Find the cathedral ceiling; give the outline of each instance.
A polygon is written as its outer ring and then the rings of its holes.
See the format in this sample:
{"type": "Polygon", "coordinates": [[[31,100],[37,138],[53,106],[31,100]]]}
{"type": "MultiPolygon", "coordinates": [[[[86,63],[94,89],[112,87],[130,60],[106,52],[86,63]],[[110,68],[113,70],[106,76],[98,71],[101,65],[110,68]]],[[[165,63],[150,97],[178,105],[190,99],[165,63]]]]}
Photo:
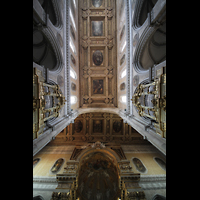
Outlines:
{"type": "Polygon", "coordinates": [[[80,53],[80,106],[84,108],[91,107],[117,107],[116,75],[117,77],[116,54],[116,41],[115,6],[114,0],[92,1],[84,0],[79,2],[80,11],[79,14],[79,33],[80,47],[79,45],[80,53]]]}
{"type": "Polygon", "coordinates": [[[91,142],[92,143],[99,141],[104,143],[108,145],[133,144],[148,144],[148,141],[144,140],[142,135],[141,135],[134,129],[129,125],[127,123],[123,123],[123,119],[116,114],[95,112],[97,113],[87,113],[79,115],[75,120],[75,121],[68,126],[50,142],[50,145],[83,145],[91,142]]]}

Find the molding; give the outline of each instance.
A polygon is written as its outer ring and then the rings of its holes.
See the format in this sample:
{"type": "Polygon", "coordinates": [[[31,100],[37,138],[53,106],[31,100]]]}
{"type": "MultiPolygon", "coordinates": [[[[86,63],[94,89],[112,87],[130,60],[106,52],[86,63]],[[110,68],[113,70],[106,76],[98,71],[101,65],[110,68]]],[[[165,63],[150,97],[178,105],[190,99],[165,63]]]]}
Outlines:
{"type": "Polygon", "coordinates": [[[131,32],[130,27],[131,27],[130,22],[130,7],[129,2],[130,4],[129,0],[127,0],[125,1],[126,19],[126,27],[125,25],[126,33],[126,100],[127,98],[126,107],[126,113],[129,114],[130,114],[131,110],[132,110],[130,105],[131,103],[130,98],[131,100],[130,91],[130,79],[132,79],[131,74],[132,76],[132,73],[130,74],[130,43],[130,36],[131,32]]]}
{"type": "Polygon", "coordinates": [[[41,176],[33,176],[33,183],[57,183],[56,177],[56,173],[55,176],[55,177],[41,176]]]}
{"type": "Polygon", "coordinates": [[[153,182],[162,181],[166,181],[166,174],[152,175],[142,175],[141,173],[140,178],[140,182],[153,182]]]}

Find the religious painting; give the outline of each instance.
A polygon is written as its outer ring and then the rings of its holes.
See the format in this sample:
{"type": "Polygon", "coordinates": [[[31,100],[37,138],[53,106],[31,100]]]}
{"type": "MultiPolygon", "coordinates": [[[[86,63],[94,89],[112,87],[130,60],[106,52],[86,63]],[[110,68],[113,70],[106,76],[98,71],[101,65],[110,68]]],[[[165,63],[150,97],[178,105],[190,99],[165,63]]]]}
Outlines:
{"type": "Polygon", "coordinates": [[[93,80],[93,94],[103,94],[103,80],[102,79],[100,80],[95,80],[97,79],[93,80]]]}
{"type": "Polygon", "coordinates": [[[102,120],[94,120],[93,123],[93,132],[96,133],[101,133],[102,131],[102,120]]]}
{"type": "Polygon", "coordinates": [[[64,159],[61,158],[57,160],[54,164],[50,171],[53,173],[57,173],[60,169],[63,163],[64,163],[64,159]]]}
{"type": "Polygon", "coordinates": [[[161,168],[166,171],[166,163],[161,159],[156,157],[155,159],[154,157],[154,159],[161,168]]]}
{"type": "Polygon", "coordinates": [[[119,190],[118,185],[119,183],[117,169],[115,165],[114,164],[114,160],[111,159],[100,152],[96,152],[92,154],[91,154],[85,158],[83,158],[83,160],[81,164],[80,169],[78,180],[78,185],[77,196],[79,199],[96,200],[106,200],[117,199],[118,192],[119,190]]]}
{"type": "Polygon", "coordinates": [[[102,5],[102,1],[104,0],[92,0],[92,3],[94,7],[100,7],[102,5]]]}
{"type": "Polygon", "coordinates": [[[103,36],[103,21],[92,21],[92,36],[103,36]]]}
{"type": "Polygon", "coordinates": [[[81,121],[80,120],[76,120],[74,124],[75,128],[75,131],[79,133],[79,131],[80,133],[83,127],[83,125],[81,121]]]}
{"type": "Polygon", "coordinates": [[[124,25],[120,34],[120,40],[121,40],[124,34],[125,30],[125,25],[124,25]]]}
{"type": "Polygon", "coordinates": [[[125,90],[125,82],[123,82],[122,84],[121,82],[120,89],[121,90],[125,90]]]}
{"type": "Polygon", "coordinates": [[[74,65],[76,64],[75,58],[74,58],[72,54],[71,55],[71,60],[74,65]]]}
{"type": "Polygon", "coordinates": [[[33,161],[33,168],[37,165],[40,160],[40,158],[35,158],[33,161]]]}
{"type": "Polygon", "coordinates": [[[125,53],[120,60],[120,64],[121,66],[124,62],[125,58],[125,53]]]}
{"type": "Polygon", "coordinates": [[[72,82],[71,85],[71,89],[74,91],[76,91],[76,84],[72,82]]]}
{"type": "Polygon", "coordinates": [[[132,159],[133,163],[138,171],[142,173],[145,173],[146,172],[146,168],[145,167],[141,161],[141,160],[137,158],[134,158],[132,159]]]}
{"type": "Polygon", "coordinates": [[[113,129],[116,133],[117,132],[121,131],[122,127],[122,123],[119,121],[115,121],[113,124],[113,129]]]}
{"type": "Polygon", "coordinates": [[[96,66],[100,66],[102,64],[103,60],[103,55],[101,51],[100,50],[96,50],[93,54],[93,58],[92,56],[93,60],[93,61],[96,66]]]}

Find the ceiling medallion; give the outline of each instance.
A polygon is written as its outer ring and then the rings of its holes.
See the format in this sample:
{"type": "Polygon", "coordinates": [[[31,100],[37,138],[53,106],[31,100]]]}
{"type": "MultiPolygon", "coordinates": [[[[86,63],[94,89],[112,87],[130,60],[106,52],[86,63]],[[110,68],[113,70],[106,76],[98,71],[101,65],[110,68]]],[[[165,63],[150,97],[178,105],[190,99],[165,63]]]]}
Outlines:
{"type": "Polygon", "coordinates": [[[103,55],[101,51],[100,50],[96,50],[93,54],[93,61],[96,66],[100,66],[102,64],[103,60],[103,55]]]}

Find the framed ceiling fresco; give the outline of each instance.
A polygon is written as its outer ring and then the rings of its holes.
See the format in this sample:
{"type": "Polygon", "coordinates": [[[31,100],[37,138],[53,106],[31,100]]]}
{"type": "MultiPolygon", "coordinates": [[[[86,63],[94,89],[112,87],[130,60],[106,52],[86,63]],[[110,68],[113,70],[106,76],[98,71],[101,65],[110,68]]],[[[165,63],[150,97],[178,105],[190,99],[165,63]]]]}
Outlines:
{"type": "Polygon", "coordinates": [[[103,21],[94,21],[90,22],[92,23],[92,32],[91,36],[103,36],[103,21]]]}
{"type": "Polygon", "coordinates": [[[112,0],[93,0],[87,1],[78,1],[79,7],[81,11],[79,14],[79,36],[80,44],[79,42],[80,55],[79,60],[80,65],[79,69],[80,87],[80,106],[84,108],[89,107],[116,107],[118,102],[117,99],[117,66],[116,34],[115,27],[116,29],[116,1],[112,0]]]}
{"type": "Polygon", "coordinates": [[[92,58],[93,62],[96,66],[100,66],[103,62],[103,53],[99,50],[95,50],[97,51],[93,51],[93,55],[92,58]]]}
{"type": "Polygon", "coordinates": [[[92,5],[95,7],[100,7],[102,4],[103,0],[92,0],[92,5]]]}
{"type": "Polygon", "coordinates": [[[101,79],[97,79],[93,80],[93,94],[103,94],[104,91],[103,86],[103,80],[101,79]]]}

